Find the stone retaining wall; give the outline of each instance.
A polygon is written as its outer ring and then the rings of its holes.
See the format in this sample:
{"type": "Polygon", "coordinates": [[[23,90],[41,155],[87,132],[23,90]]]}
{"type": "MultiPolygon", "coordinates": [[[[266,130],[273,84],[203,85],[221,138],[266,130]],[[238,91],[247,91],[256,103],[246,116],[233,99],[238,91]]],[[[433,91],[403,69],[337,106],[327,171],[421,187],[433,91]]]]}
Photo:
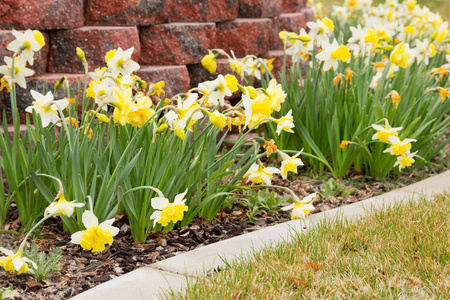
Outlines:
{"type": "MultiPolygon", "coordinates": [[[[238,57],[253,54],[268,58],[276,57],[280,58],[280,50],[283,46],[278,37],[278,31],[284,30],[299,32],[312,17],[312,11],[306,5],[306,0],[113,0],[3,0],[0,4],[0,58],[11,55],[5,46],[14,39],[11,30],[37,29],[43,32],[47,44],[35,57],[34,69],[37,74],[28,80],[28,89],[36,86],[36,82],[46,80],[53,82],[66,74],[75,85],[78,77],[84,80],[83,67],[75,53],[76,46],[82,48],[85,52],[91,70],[104,65],[104,56],[107,51],[120,47],[124,49],[134,46],[135,50],[133,59],[141,64],[141,68],[137,74],[150,82],[165,80],[169,96],[185,91],[200,81],[208,79],[208,72],[198,72],[201,59],[206,54],[208,49],[221,48],[227,51],[233,50],[238,57]]],[[[30,104],[29,92],[21,91],[19,101],[21,110],[30,104]]],[[[6,104],[10,101],[5,93],[0,92],[0,101],[6,104]]],[[[62,90],[59,97],[64,97],[62,90]]]]}

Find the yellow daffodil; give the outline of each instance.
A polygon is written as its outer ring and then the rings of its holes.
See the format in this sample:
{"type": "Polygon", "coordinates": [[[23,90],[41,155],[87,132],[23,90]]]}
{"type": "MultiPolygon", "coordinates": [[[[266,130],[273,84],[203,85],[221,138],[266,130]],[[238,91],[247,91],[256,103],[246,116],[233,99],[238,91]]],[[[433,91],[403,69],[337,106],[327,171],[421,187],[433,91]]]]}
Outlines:
{"type": "Polygon", "coordinates": [[[134,110],[129,112],[128,117],[128,123],[132,125],[134,127],[140,127],[142,126],[154,115],[155,111],[151,108],[153,104],[150,98],[146,96],[137,99],[135,105],[136,109],[134,110]]]}
{"type": "Polygon", "coordinates": [[[273,174],[279,174],[280,170],[276,168],[272,167],[264,167],[260,164],[258,163],[254,163],[250,168],[248,172],[246,173],[244,177],[246,177],[248,182],[250,181],[256,184],[260,184],[263,183],[267,185],[271,185],[271,179],[273,176],[273,174]]]}
{"type": "Polygon", "coordinates": [[[395,161],[394,167],[399,166],[399,171],[400,171],[404,168],[409,167],[416,161],[412,158],[416,155],[418,151],[416,151],[416,152],[408,154],[398,156],[397,159],[396,163],[395,161]]]}
{"type": "Polygon", "coordinates": [[[105,248],[105,244],[111,245],[113,241],[113,237],[118,234],[119,228],[112,226],[112,224],[115,220],[114,218],[110,219],[98,224],[98,220],[92,211],[86,210],[82,216],[82,221],[86,229],[72,234],[71,238],[71,242],[75,244],[79,244],[84,250],[90,250],[93,252],[103,251],[105,248]]]}
{"type": "Polygon", "coordinates": [[[370,125],[377,131],[372,137],[372,140],[379,140],[386,143],[389,143],[389,136],[393,136],[397,137],[398,135],[397,131],[401,130],[403,128],[401,127],[393,128],[389,125],[387,120],[385,119],[385,127],[375,124],[370,125]]]}
{"type": "Polygon", "coordinates": [[[201,63],[203,67],[204,67],[212,74],[216,72],[217,66],[216,60],[219,55],[219,53],[215,54],[210,50],[208,50],[208,54],[202,58],[201,63]]]}
{"type": "Polygon", "coordinates": [[[275,119],[274,121],[277,125],[276,133],[279,135],[281,134],[281,130],[282,131],[293,133],[295,132],[291,129],[295,127],[295,124],[293,123],[292,108],[285,116],[279,119],[275,119]]]}
{"type": "Polygon", "coordinates": [[[415,142],[418,140],[412,139],[406,139],[402,141],[396,136],[395,136],[390,135],[388,138],[391,145],[391,147],[390,147],[383,152],[385,153],[389,152],[392,155],[400,156],[401,155],[409,154],[409,152],[411,148],[412,147],[411,142],[415,142]]]}
{"type": "Polygon", "coordinates": [[[220,113],[219,111],[215,110],[214,112],[209,114],[208,116],[210,121],[212,124],[220,129],[222,129],[226,126],[227,122],[227,117],[220,113]]]}
{"type": "Polygon", "coordinates": [[[304,165],[300,158],[296,158],[302,153],[303,149],[297,153],[293,156],[291,157],[285,153],[280,150],[277,150],[277,152],[283,160],[281,164],[280,171],[281,175],[283,179],[287,179],[287,176],[288,172],[292,172],[296,174],[297,174],[297,168],[304,165]]]}
{"type": "Polygon", "coordinates": [[[167,226],[170,222],[176,223],[182,220],[186,211],[188,211],[188,207],[189,206],[185,205],[186,199],[184,199],[187,193],[187,189],[182,193],[175,196],[173,203],[170,203],[168,199],[165,197],[161,191],[155,188],[151,188],[156,191],[159,196],[151,199],[151,205],[155,210],[151,216],[150,219],[154,221],[154,227],[158,222],[162,227],[167,226]]]}
{"type": "Polygon", "coordinates": [[[391,63],[400,67],[405,68],[409,65],[412,56],[408,51],[404,43],[399,43],[401,44],[396,45],[390,56],[390,59],[391,63]]]}
{"type": "Polygon", "coordinates": [[[281,104],[284,102],[287,95],[283,90],[281,84],[277,84],[277,83],[276,79],[271,79],[268,86],[265,90],[270,97],[270,109],[273,111],[280,111],[281,107],[281,104]]]}
{"type": "Polygon", "coordinates": [[[157,95],[159,99],[161,94],[165,94],[165,91],[163,89],[165,86],[165,82],[166,81],[162,80],[156,83],[151,85],[149,89],[151,90],[150,95],[158,94],[157,95]]]}
{"type": "Polygon", "coordinates": [[[29,269],[28,263],[29,263],[33,264],[35,268],[37,268],[36,264],[32,261],[26,257],[22,257],[23,251],[20,247],[16,254],[13,251],[0,247],[0,251],[6,255],[8,256],[6,257],[0,257],[0,266],[2,266],[5,270],[6,271],[17,271],[18,276],[19,275],[30,270],[29,269]]]}
{"type": "Polygon", "coordinates": [[[288,206],[282,208],[282,210],[286,211],[292,209],[291,218],[292,220],[297,219],[304,219],[311,211],[315,209],[315,208],[312,204],[312,200],[316,197],[317,193],[313,193],[304,198],[302,201],[296,201],[292,204],[288,206]]]}

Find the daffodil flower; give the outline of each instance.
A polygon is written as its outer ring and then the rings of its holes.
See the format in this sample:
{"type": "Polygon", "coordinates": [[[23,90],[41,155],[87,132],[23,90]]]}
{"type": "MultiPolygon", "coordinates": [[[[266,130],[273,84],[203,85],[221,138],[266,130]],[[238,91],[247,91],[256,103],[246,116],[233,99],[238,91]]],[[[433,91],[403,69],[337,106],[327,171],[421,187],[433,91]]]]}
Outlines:
{"type": "Polygon", "coordinates": [[[184,212],[188,211],[188,206],[185,205],[186,199],[184,199],[187,193],[187,189],[182,193],[175,196],[173,203],[170,203],[160,190],[156,188],[151,188],[156,191],[159,196],[151,199],[151,205],[155,210],[149,219],[154,220],[154,227],[158,222],[162,227],[167,226],[171,222],[175,223],[182,220],[184,215],[184,212]]]}
{"type": "Polygon", "coordinates": [[[282,208],[283,211],[291,210],[292,208],[291,216],[292,220],[297,219],[304,219],[311,211],[315,209],[315,208],[312,204],[312,200],[314,199],[317,194],[318,193],[313,193],[304,198],[302,201],[296,201],[292,204],[282,208]]]}
{"type": "Polygon", "coordinates": [[[22,33],[13,29],[12,32],[16,39],[7,45],[7,49],[14,52],[15,55],[19,53],[21,57],[22,57],[32,65],[34,61],[33,57],[35,52],[39,51],[45,43],[43,35],[38,31],[33,31],[29,29],[22,33]]]}
{"type": "Polygon", "coordinates": [[[256,184],[260,184],[263,183],[267,185],[271,185],[271,179],[273,176],[273,174],[278,174],[281,172],[278,168],[270,167],[264,167],[260,164],[258,163],[254,163],[250,168],[248,172],[246,173],[244,177],[247,177],[247,182],[252,182],[256,184]]]}
{"type": "MultiPolygon", "coordinates": [[[[13,60],[9,57],[4,57],[4,62],[5,60],[6,65],[0,66],[0,74],[4,74],[8,78],[14,78],[14,82],[16,82],[22,88],[26,89],[26,80],[25,78],[33,75],[34,71],[25,67],[26,65],[26,60],[21,57],[15,57],[14,64],[14,77],[12,70],[12,64],[13,60]]],[[[9,81],[10,86],[13,85],[9,81]]]]}
{"type": "Polygon", "coordinates": [[[389,136],[398,136],[397,130],[398,131],[402,129],[402,127],[399,127],[393,128],[389,125],[387,120],[385,118],[385,125],[384,127],[376,124],[372,124],[371,127],[377,131],[372,137],[372,140],[381,140],[382,142],[389,143],[389,136]]]}
{"type": "Polygon", "coordinates": [[[322,46],[325,42],[329,44],[329,38],[328,34],[331,32],[329,27],[328,27],[319,19],[318,18],[316,22],[307,22],[307,27],[311,29],[310,30],[309,34],[316,42],[317,46],[322,46]]]}
{"type": "Polygon", "coordinates": [[[275,119],[274,121],[277,125],[276,133],[279,135],[281,134],[281,131],[285,131],[288,132],[293,133],[295,132],[291,129],[295,127],[295,126],[293,122],[292,112],[292,108],[285,116],[279,119],[275,119]]]}
{"type": "Polygon", "coordinates": [[[277,152],[283,160],[280,167],[281,175],[283,179],[287,179],[287,176],[288,172],[294,172],[296,175],[298,166],[302,166],[304,165],[300,158],[296,158],[302,153],[303,149],[297,153],[293,156],[291,157],[285,153],[280,150],[277,150],[277,152]]]}
{"type": "Polygon", "coordinates": [[[107,60],[107,64],[111,72],[113,77],[117,77],[120,73],[125,76],[130,74],[136,71],[140,68],[139,64],[131,59],[132,54],[134,50],[134,46],[124,51],[120,46],[112,57],[107,60]]]}
{"type": "Polygon", "coordinates": [[[62,216],[66,216],[70,218],[74,211],[75,207],[82,207],[86,204],[82,203],[76,203],[75,201],[71,201],[71,202],[67,201],[64,196],[64,192],[63,194],[62,192],[60,196],[58,200],[59,201],[53,202],[45,209],[44,216],[46,216],[53,213],[59,212],[62,216]]]}
{"type": "Polygon", "coordinates": [[[351,57],[350,51],[347,47],[343,45],[339,45],[335,38],[331,44],[327,41],[323,41],[322,47],[323,51],[317,54],[316,57],[319,60],[324,62],[323,69],[325,72],[333,68],[333,70],[337,70],[338,66],[338,61],[340,60],[346,63],[351,57]]]}
{"type": "Polygon", "coordinates": [[[395,161],[394,167],[399,166],[399,171],[400,171],[404,168],[409,167],[416,161],[412,158],[416,155],[418,151],[416,151],[416,152],[408,154],[398,156],[397,159],[396,163],[395,161]]]}
{"type": "Polygon", "coordinates": [[[396,156],[408,154],[410,153],[411,146],[411,142],[415,142],[418,140],[412,139],[406,139],[402,141],[396,136],[390,136],[388,137],[390,144],[391,142],[391,147],[390,147],[382,152],[386,153],[388,152],[392,155],[396,155],[396,156]]]}
{"type": "Polygon", "coordinates": [[[37,91],[31,90],[31,95],[36,100],[32,102],[33,105],[26,108],[25,111],[32,114],[33,109],[41,117],[42,123],[42,127],[47,127],[51,123],[57,123],[60,119],[59,115],[58,110],[62,110],[68,106],[69,102],[63,99],[54,101],[53,95],[50,90],[45,96],[37,91]]]}
{"type": "Polygon", "coordinates": [[[396,45],[390,56],[390,59],[391,63],[400,67],[405,68],[412,62],[413,57],[410,52],[409,45],[407,44],[401,43],[397,45],[396,45]]]}
{"type": "Polygon", "coordinates": [[[210,50],[208,50],[208,54],[202,58],[201,63],[203,67],[204,67],[212,74],[216,72],[217,66],[216,60],[219,55],[219,53],[215,54],[210,50]]]}
{"type": "Polygon", "coordinates": [[[36,268],[37,268],[36,264],[32,261],[26,257],[22,257],[23,251],[20,247],[16,254],[12,251],[2,247],[0,247],[0,251],[8,257],[0,257],[0,266],[2,266],[5,270],[6,271],[17,271],[18,276],[19,275],[30,270],[29,269],[28,263],[30,263],[36,268]]]}
{"type": "Polygon", "coordinates": [[[92,248],[92,252],[104,251],[105,247],[105,243],[111,245],[113,241],[113,237],[118,234],[119,228],[112,226],[112,224],[115,220],[114,218],[110,219],[98,224],[98,220],[92,211],[86,210],[82,216],[82,221],[86,229],[72,234],[71,238],[71,242],[75,244],[79,244],[84,250],[91,250],[92,248]]]}

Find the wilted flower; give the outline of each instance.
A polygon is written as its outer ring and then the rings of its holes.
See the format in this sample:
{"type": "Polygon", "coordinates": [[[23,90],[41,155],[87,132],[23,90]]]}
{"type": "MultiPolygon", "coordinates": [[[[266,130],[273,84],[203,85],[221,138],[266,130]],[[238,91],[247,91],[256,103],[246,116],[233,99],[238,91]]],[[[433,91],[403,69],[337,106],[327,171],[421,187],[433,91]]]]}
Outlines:
{"type": "Polygon", "coordinates": [[[70,218],[74,211],[75,207],[81,207],[85,205],[84,203],[77,203],[74,201],[70,202],[65,199],[64,194],[63,192],[60,196],[58,200],[59,201],[53,202],[45,209],[44,216],[46,216],[53,213],[59,212],[62,216],[66,216],[70,218]]]}

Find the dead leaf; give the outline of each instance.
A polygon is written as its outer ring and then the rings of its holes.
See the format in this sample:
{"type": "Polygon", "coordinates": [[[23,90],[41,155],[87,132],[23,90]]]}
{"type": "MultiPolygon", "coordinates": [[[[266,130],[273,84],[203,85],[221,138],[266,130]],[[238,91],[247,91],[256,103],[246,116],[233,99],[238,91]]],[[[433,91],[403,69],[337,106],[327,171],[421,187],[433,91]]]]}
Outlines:
{"type": "Polygon", "coordinates": [[[26,282],[26,285],[30,288],[38,287],[42,285],[40,282],[34,281],[28,281],[30,282],[26,282]]]}
{"type": "Polygon", "coordinates": [[[424,283],[420,278],[414,277],[406,277],[405,279],[409,281],[411,285],[418,286],[418,287],[422,287],[424,284],[424,283]]]}
{"type": "Polygon", "coordinates": [[[400,277],[398,274],[395,274],[393,278],[390,279],[389,284],[389,288],[396,288],[398,285],[400,277]]]}
{"type": "Polygon", "coordinates": [[[317,270],[321,267],[320,266],[315,264],[316,263],[310,262],[309,263],[308,261],[307,266],[315,270],[317,270]]]}

